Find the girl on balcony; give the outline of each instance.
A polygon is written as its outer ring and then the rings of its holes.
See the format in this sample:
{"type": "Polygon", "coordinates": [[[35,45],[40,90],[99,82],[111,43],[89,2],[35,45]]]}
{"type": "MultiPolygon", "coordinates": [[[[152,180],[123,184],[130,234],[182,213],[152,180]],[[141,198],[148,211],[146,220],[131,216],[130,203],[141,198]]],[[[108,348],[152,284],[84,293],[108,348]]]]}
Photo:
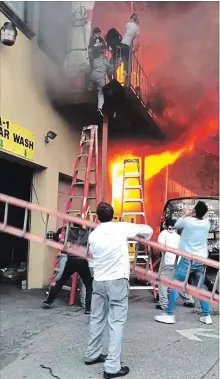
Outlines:
{"type": "MultiPolygon", "coordinates": [[[[138,36],[139,32],[139,22],[137,14],[133,13],[129,21],[126,25],[126,29],[125,34],[121,42],[121,55],[124,65],[124,71],[125,77],[128,77],[129,73],[130,71],[131,73],[131,67],[129,67],[130,55],[132,51],[132,48],[133,40],[138,36]]],[[[136,46],[135,50],[137,50],[138,46],[136,46]]],[[[135,52],[134,49],[133,52],[135,52]]]]}
{"type": "MultiPolygon", "coordinates": [[[[113,76],[115,79],[115,74],[117,69],[120,65],[122,60],[121,57],[121,45],[122,37],[120,33],[114,28],[111,28],[107,33],[105,37],[105,41],[107,45],[107,47],[111,53],[112,57],[111,57],[109,62],[112,64],[114,69],[113,76]]],[[[110,81],[113,78],[109,78],[110,81]]]]}

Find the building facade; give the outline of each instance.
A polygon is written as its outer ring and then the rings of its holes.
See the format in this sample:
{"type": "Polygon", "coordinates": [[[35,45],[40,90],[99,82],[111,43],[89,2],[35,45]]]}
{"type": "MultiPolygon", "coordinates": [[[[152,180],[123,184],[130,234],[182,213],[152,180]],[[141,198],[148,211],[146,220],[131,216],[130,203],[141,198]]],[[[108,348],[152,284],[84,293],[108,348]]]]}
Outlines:
{"type": "MultiPolygon", "coordinates": [[[[66,52],[65,48],[69,30],[68,28],[71,17],[72,7],[71,2],[1,2],[0,26],[11,19],[15,24],[18,32],[15,44],[10,47],[0,44],[0,55],[1,59],[0,72],[1,81],[0,112],[1,119],[0,134],[0,163],[3,176],[0,181],[0,192],[39,204],[53,210],[64,210],[64,204],[67,198],[68,187],[75,162],[79,141],[81,128],[75,127],[73,119],[71,125],[67,124],[52,108],[46,93],[45,78],[51,81],[56,80],[59,75],[59,67],[63,64],[66,52]],[[45,144],[45,137],[49,131],[55,132],[56,138],[45,144]],[[60,14],[64,19],[57,23],[60,14]],[[30,180],[26,180],[30,174],[30,180]]],[[[23,244],[2,233],[0,237],[5,250],[1,250],[1,267],[26,260],[28,264],[27,274],[28,288],[38,288],[49,283],[55,256],[55,251],[32,242],[23,244]]],[[[30,232],[41,236],[44,232],[45,222],[42,216],[33,214],[30,223],[30,232]]],[[[53,231],[57,229],[56,220],[50,220],[49,229],[53,231]]],[[[12,217],[12,224],[16,226],[19,222],[19,215],[12,217]]],[[[1,208],[1,217],[3,213],[1,208]]]]}

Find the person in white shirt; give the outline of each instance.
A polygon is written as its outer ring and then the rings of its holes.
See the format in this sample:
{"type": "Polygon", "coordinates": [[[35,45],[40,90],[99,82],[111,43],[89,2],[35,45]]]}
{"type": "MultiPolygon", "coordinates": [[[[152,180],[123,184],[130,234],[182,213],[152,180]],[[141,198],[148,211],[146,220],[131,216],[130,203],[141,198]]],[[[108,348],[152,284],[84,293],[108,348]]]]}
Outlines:
{"type": "MultiPolygon", "coordinates": [[[[121,57],[124,64],[124,72],[127,77],[129,73],[129,70],[130,53],[132,50],[132,45],[133,41],[137,36],[139,33],[139,22],[137,14],[133,13],[129,21],[126,25],[126,29],[125,34],[121,42],[121,57]]],[[[131,67],[130,70],[131,72],[131,67]]]]}
{"type": "MultiPolygon", "coordinates": [[[[165,227],[166,229],[162,231],[159,235],[158,239],[158,243],[174,248],[178,248],[180,241],[180,236],[176,231],[174,227],[176,221],[171,219],[167,219],[165,223],[165,227]]],[[[172,277],[176,256],[175,254],[168,252],[162,252],[162,254],[165,254],[163,267],[160,275],[164,275],[171,279],[172,277]]],[[[166,310],[168,305],[168,287],[167,287],[159,282],[158,284],[159,300],[159,304],[156,305],[156,308],[162,310],[166,310]]],[[[184,306],[192,308],[194,307],[194,301],[191,295],[182,293],[178,293],[185,302],[183,304],[184,306]]]]}
{"type": "Polygon", "coordinates": [[[90,330],[88,346],[85,356],[85,364],[92,364],[100,362],[104,362],[104,378],[109,379],[127,375],[129,372],[129,367],[121,367],[121,363],[120,359],[123,328],[127,318],[128,306],[130,264],[127,239],[139,235],[149,239],[152,237],[153,231],[151,227],[147,225],[140,225],[124,222],[113,222],[114,210],[110,204],[102,202],[97,206],[97,214],[100,225],[89,235],[89,241],[90,251],[94,259],[94,273],[93,290],[90,323],[90,330]],[[108,322],[110,337],[108,355],[107,357],[103,355],[103,349],[102,340],[104,329],[108,322]]]}
{"type": "MultiPolygon", "coordinates": [[[[179,249],[200,257],[207,258],[208,256],[208,235],[210,228],[210,223],[208,219],[203,219],[208,210],[207,204],[199,200],[193,211],[186,210],[185,215],[178,220],[175,225],[176,229],[182,230],[179,246],[179,249]]],[[[168,312],[159,316],[155,316],[155,320],[162,323],[171,324],[175,323],[175,317],[174,313],[178,296],[178,292],[172,288],[170,291],[167,311],[168,312]]],[[[183,282],[186,277],[189,264],[189,259],[181,258],[176,271],[174,279],[183,282]]],[[[203,286],[204,278],[204,266],[197,262],[193,261],[190,272],[194,272],[194,285],[198,286],[202,274],[202,278],[201,286],[203,286]]],[[[204,301],[200,301],[201,306],[203,313],[202,317],[200,317],[200,322],[207,324],[212,324],[212,320],[210,315],[211,311],[209,303],[204,301]]]]}

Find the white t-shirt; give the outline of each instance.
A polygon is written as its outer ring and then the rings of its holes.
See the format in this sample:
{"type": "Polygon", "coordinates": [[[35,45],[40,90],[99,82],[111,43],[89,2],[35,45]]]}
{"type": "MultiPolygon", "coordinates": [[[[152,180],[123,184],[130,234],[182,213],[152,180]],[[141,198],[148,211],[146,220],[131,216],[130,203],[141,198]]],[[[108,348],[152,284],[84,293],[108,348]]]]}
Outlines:
{"type": "Polygon", "coordinates": [[[124,222],[110,222],[102,223],[89,235],[89,247],[94,259],[94,280],[101,281],[114,280],[124,278],[129,279],[130,271],[130,267],[128,247],[128,243],[127,239],[139,235],[149,239],[153,236],[153,231],[150,226],[124,222]]]}
{"type": "Polygon", "coordinates": [[[198,219],[194,217],[184,217],[186,218],[181,218],[176,222],[175,227],[177,229],[182,229],[181,237],[180,238],[179,249],[185,251],[194,255],[206,258],[208,257],[208,235],[210,228],[210,223],[208,219],[198,219]]]}
{"type": "Polygon", "coordinates": [[[137,24],[131,21],[129,21],[126,25],[126,31],[124,36],[121,42],[122,43],[126,45],[131,46],[133,40],[139,33],[139,28],[137,24]]]}
{"type": "MultiPolygon", "coordinates": [[[[178,248],[179,247],[180,237],[175,231],[171,232],[170,232],[167,230],[163,230],[160,234],[158,238],[158,243],[174,248],[178,248]]],[[[164,264],[167,265],[174,265],[176,257],[176,255],[170,252],[165,252],[164,264]]]]}

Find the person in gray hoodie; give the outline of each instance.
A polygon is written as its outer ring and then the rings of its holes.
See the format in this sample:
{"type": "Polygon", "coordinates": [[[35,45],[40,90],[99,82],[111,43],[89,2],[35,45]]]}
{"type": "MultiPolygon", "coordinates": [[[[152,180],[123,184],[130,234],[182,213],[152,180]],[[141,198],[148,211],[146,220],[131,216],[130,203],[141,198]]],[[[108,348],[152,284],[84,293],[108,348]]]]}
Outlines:
{"type": "Polygon", "coordinates": [[[92,69],[91,78],[93,84],[96,88],[98,93],[98,110],[99,114],[103,117],[102,109],[104,104],[104,99],[103,88],[106,84],[106,75],[111,76],[113,73],[113,67],[109,62],[105,55],[104,56],[105,51],[105,47],[101,46],[96,48],[94,62],[93,60],[93,65],[92,69]]]}

